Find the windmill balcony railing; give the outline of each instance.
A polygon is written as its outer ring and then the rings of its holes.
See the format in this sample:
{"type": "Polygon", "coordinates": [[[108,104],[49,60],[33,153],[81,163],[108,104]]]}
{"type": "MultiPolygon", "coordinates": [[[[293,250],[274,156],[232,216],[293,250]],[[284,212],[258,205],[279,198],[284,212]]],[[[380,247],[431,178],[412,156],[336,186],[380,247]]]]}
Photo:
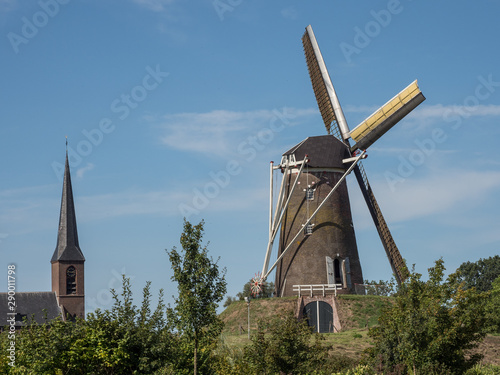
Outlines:
{"type": "Polygon", "coordinates": [[[309,294],[312,298],[314,292],[320,292],[324,298],[330,292],[334,292],[335,296],[337,295],[337,289],[342,289],[342,284],[310,284],[308,285],[293,285],[293,291],[298,293],[299,298],[300,297],[305,294],[309,294]]]}

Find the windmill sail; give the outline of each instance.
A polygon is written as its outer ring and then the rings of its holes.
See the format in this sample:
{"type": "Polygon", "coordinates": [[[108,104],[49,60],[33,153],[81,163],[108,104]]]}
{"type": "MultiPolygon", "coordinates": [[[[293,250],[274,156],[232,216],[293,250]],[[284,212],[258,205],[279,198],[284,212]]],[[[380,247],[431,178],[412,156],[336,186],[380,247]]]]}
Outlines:
{"type": "MultiPolygon", "coordinates": [[[[313,88],[321,115],[328,133],[332,134],[342,141],[350,148],[352,152],[359,149],[363,150],[375,142],[393,126],[426,99],[420,90],[416,80],[412,83],[350,132],[329,75],[311,26],[309,24],[302,39],[308,69],[313,88]],[[350,147],[349,138],[356,142],[354,146],[350,147]]],[[[385,250],[395,277],[399,285],[405,278],[405,263],[395,243],[368,181],[363,167],[360,161],[354,169],[357,180],[385,250]]]]}
{"type": "Polygon", "coordinates": [[[357,149],[366,149],[377,140],[404,117],[425,100],[425,98],[419,88],[416,80],[408,86],[351,131],[350,136],[357,143],[351,147],[352,152],[357,149]]]}
{"type": "Polygon", "coordinates": [[[355,175],[375,225],[389,261],[393,272],[399,285],[405,280],[405,271],[406,265],[397,247],[384,218],[372,190],[363,167],[359,162],[354,171],[355,175]]]}
{"type": "Polygon", "coordinates": [[[313,88],[322,118],[328,133],[333,135],[343,142],[349,137],[349,130],[342,110],[329,75],[311,26],[309,24],[302,38],[303,46],[309,73],[313,88]]]}

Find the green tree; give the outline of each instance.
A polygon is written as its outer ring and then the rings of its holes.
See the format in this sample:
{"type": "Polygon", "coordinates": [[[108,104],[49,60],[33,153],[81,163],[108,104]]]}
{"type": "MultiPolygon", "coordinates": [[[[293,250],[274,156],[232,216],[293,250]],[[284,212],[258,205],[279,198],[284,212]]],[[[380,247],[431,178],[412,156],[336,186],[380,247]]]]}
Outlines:
{"type": "Polygon", "coordinates": [[[258,331],[252,338],[252,344],[245,348],[245,356],[252,373],[261,374],[274,374],[278,373],[289,374],[310,374],[313,369],[319,372],[327,360],[329,347],[320,345],[321,335],[312,333],[306,321],[297,319],[292,312],[282,312],[267,323],[259,322],[258,331]]]}
{"type": "MultiPolygon", "coordinates": [[[[15,367],[3,368],[1,373],[12,374],[53,374],[59,371],[64,374],[70,373],[71,369],[75,367],[75,361],[72,355],[75,346],[84,335],[83,321],[78,320],[74,323],[70,322],[64,322],[59,318],[39,324],[31,318],[25,320],[26,326],[16,333],[15,347],[16,349],[15,355],[16,359],[15,363],[15,367]]],[[[78,369],[73,374],[79,374],[83,373],[78,369]]],[[[3,349],[0,357],[5,357],[3,349]]],[[[4,362],[1,358],[0,362],[4,362]]]]}
{"type": "Polygon", "coordinates": [[[194,375],[198,370],[198,360],[200,343],[215,341],[221,333],[223,325],[216,312],[217,305],[223,298],[226,292],[225,269],[220,273],[218,265],[208,255],[207,246],[202,247],[202,242],[204,222],[202,221],[198,224],[193,226],[189,221],[184,220],[184,228],[180,240],[183,251],[179,254],[175,247],[168,253],[174,274],[171,279],[177,283],[178,295],[175,299],[175,307],[167,309],[168,316],[174,324],[179,334],[186,338],[188,343],[193,343],[193,365],[194,375]]]}
{"type": "Polygon", "coordinates": [[[246,297],[255,298],[269,298],[273,296],[274,292],[274,283],[272,282],[263,282],[262,286],[262,290],[259,294],[254,296],[252,293],[251,289],[252,279],[250,279],[249,282],[245,283],[243,287],[243,291],[238,293],[237,293],[236,297],[241,301],[246,297]]]}
{"type": "Polygon", "coordinates": [[[88,353],[85,362],[92,365],[92,371],[96,373],[109,373],[151,374],[162,373],[175,358],[174,353],[176,347],[175,340],[165,316],[165,305],[163,301],[163,291],[160,290],[156,309],[151,309],[152,299],[149,281],[143,289],[143,298],[140,307],[136,306],[133,302],[130,279],[123,276],[122,291],[120,295],[111,290],[114,302],[110,310],[98,310],[87,315],[85,323],[86,333],[82,346],[88,353]]]}
{"type": "MultiPolygon", "coordinates": [[[[166,374],[171,373],[174,352],[177,348],[176,337],[172,334],[165,318],[165,308],[161,291],[156,309],[152,312],[151,303],[150,283],[148,282],[143,290],[143,300],[140,308],[134,306],[129,279],[123,278],[123,290],[120,296],[112,290],[114,304],[110,310],[97,310],[87,315],[87,319],[74,322],[64,321],[57,319],[40,324],[31,321],[16,334],[16,367],[8,368],[4,366],[4,349],[0,354],[0,373],[13,374],[70,374],[74,375],[85,374],[166,374]]],[[[5,335],[0,336],[0,348],[4,343],[5,335]]]]}
{"type": "Polygon", "coordinates": [[[460,275],[460,279],[465,282],[465,287],[470,288],[474,287],[479,291],[486,291],[491,290],[493,281],[500,276],[500,255],[496,255],[485,259],[480,259],[475,262],[465,262],[461,264],[457,270],[460,275]]]}
{"type": "Polygon", "coordinates": [[[257,295],[253,295],[251,290],[252,278],[249,282],[245,283],[243,287],[243,291],[236,294],[236,297],[228,296],[225,301],[223,305],[226,308],[234,302],[238,301],[244,301],[245,297],[256,298],[268,298],[273,297],[274,293],[274,282],[264,282],[262,285],[262,291],[257,295]]]}
{"type": "Polygon", "coordinates": [[[492,284],[492,288],[489,300],[488,300],[486,308],[487,318],[488,324],[487,322],[489,332],[500,333],[500,276],[494,280],[492,284]]]}
{"type": "Polygon", "coordinates": [[[226,308],[234,302],[235,302],[238,300],[234,297],[230,296],[228,296],[225,301],[223,305],[224,308],[226,308]]]}
{"type": "Polygon", "coordinates": [[[480,360],[480,355],[466,355],[468,350],[476,347],[485,335],[484,329],[486,321],[485,314],[485,301],[488,293],[478,293],[474,288],[466,289],[458,274],[454,273],[444,282],[444,273],[445,269],[443,260],[437,260],[434,267],[429,269],[429,279],[423,282],[420,275],[413,271],[402,285],[395,298],[395,303],[384,310],[379,319],[379,326],[370,329],[369,334],[374,340],[374,345],[369,354],[386,371],[399,366],[403,373],[423,374],[444,371],[461,374],[480,360]]]}
{"type": "Polygon", "coordinates": [[[396,288],[394,279],[389,280],[391,281],[387,281],[379,280],[378,282],[374,280],[371,281],[367,280],[364,281],[365,287],[366,295],[393,296],[396,292],[396,288]]]}

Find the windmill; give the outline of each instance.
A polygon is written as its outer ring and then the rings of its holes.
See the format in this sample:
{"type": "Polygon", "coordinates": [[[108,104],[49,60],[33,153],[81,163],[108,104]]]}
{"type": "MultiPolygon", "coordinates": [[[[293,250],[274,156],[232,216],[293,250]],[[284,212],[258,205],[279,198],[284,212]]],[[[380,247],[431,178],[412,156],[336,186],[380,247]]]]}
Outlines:
{"type": "Polygon", "coordinates": [[[355,284],[363,284],[363,279],[352,219],[346,181],[347,174],[354,173],[384,248],[392,270],[398,283],[404,280],[404,261],[396,245],[374,195],[361,162],[366,156],[366,149],[415,108],[425,100],[416,80],[352,130],[348,126],[310,24],[302,38],[309,73],[320,112],[329,135],[309,137],[284,153],[278,166],[271,162],[270,169],[270,195],[269,240],[261,275],[254,279],[255,283],[265,281],[271,272],[276,269],[275,287],[277,296],[285,296],[307,294],[321,294],[353,293],[355,284]],[[283,176],[277,199],[273,203],[273,176],[276,171],[281,171],[283,176]],[[272,249],[279,231],[278,258],[270,265],[272,249]]]}

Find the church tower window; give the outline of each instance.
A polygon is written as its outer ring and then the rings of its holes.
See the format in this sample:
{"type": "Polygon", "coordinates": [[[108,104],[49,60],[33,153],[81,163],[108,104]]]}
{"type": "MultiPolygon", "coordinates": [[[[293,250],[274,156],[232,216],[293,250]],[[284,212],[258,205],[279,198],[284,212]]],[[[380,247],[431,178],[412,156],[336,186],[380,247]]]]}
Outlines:
{"type": "Polygon", "coordinates": [[[75,267],[71,266],[67,268],[66,275],[66,294],[76,294],[76,271],[75,267]]]}

